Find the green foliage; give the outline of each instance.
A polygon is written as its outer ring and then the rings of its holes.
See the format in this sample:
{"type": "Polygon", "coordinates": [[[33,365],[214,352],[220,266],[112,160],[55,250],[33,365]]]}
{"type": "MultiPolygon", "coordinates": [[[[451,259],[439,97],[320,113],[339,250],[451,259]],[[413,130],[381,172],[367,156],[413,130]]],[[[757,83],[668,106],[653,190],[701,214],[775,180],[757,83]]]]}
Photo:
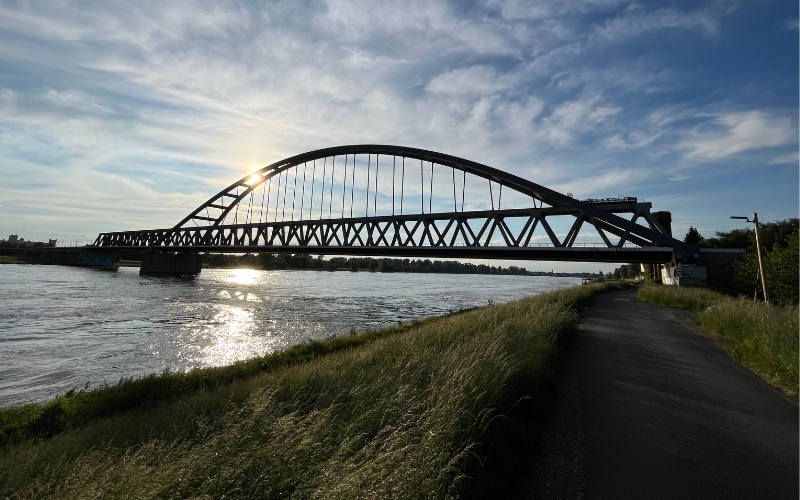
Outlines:
{"type": "Polygon", "coordinates": [[[306,254],[283,254],[279,255],[267,254],[259,254],[257,258],[251,255],[240,256],[232,255],[211,255],[207,254],[204,259],[212,267],[245,267],[260,268],[268,270],[283,269],[309,269],[335,271],[340,270],[348,270],[352,271],[367,270],[375,272],[449,273],[466,274],[492,274],[535,275],[526,269],[518,266],[500,267],[492,267],[454,261],[442,261],[425,259],[421,260],[357,257],[348,258],[336,257],[326,260],[319,256],[315,259],[306,254]]]}
{"type": "Polygon", "coordinates": [[[209,265],[216,267],[227,267],[229,264],[228,256],[224,254],[216,254],[211,256],[209,260],[209,265]]]}
{"type": "Polygon", "coordinates": [[[683,287],[678,294],[677,287],[654,285],[646,285],[641,287],[638,292],[639,299],[643,301],[660,305],[696,312],[704,310],[714,305],[724,299],[724,296],[716,292],[700,288],[689,288],[683,287]]]}
{"type": "Polygon", "coordinates": [[[246,254],[241,256],[237,258],[237,266],[246,267],[251,268],[258,267],[259,263],[259,259],[256,255],[250,254],[246,254]]]}
{"type": "MultiPolygon", "coordinates": [[[[762,247],[769,252],[778,247],[785,247],[791,235],[798,232],[798,218],[786,219],[788,220],[761,224],[759,232],[762,247]]],[[[755,246],[755,238],[753,233],[751,242],[751,246],[755,246]]]]}
{"type": "Polygon", "coordinates": [[[775,247],[767,256],[765,264],[766,275],[768,279],[769,292],[771,299],[782,305],[797,305],[800,286],[800,251],[799,244],[800,232],[796,232],[789,236],[786,247],[775,247]]]}
{"type": "MultiPolygon", "coordinates": [[[[797,265],[800,260],[800,251],[798,247],[798,219],[791,219],[781,222],[762,224],[760,233],[762,242],[764,263],[767,279],[767,286],[772,300],[779,304],[786,305],[798,304],[800,284],[800,270],[797,265]]],[[[749,250],[739,262],[736,269],[736,277],[737,291],[752,297],[756,288],[760,289],[760,285],[756,278],[758,271],[758,258],[755,248],[755,241],[753,235],[753,242],[749,250]]]]}
{"type": "MultiPolygon", "coordinates": [[[[390,498],[490,498],[520,496],[525,486],[519,472],[529,466],[552,399],[554,385],[552,367],[562,337],[576,316],[575,310],[609,287],[595,284],[431,320],[382,332],[370,332],[314,342],[268,357],[222,368],[158,376],[119,384],[131,393],[124,406],[136,409],[103,418],[102,409],[80,425],[66,424],[68,430],[50,438],[28,439],[0,450],[0,497],[41,498],[223,498],[390,498]],[[157,392],[168,394],[158,406],[146,402],[157,392]],[[170,390],[195,385],[192,391],[170,390]],[[250,376],[234,377],[250,370],[250,376]]],[[[25,407],[14,411],[40,414],[42,436],[53,434],[50,423],[59,428],[88,401],[119,400],[117,386],[86,393],[78,392],[41,407],[25,407]]]]}
{"type": "Polygon", "coordinates": [[[785,307],[770,305],[742,298],[735,299],[705,289],[684,288],[679,291],[674,287],[658,286],[643,286],[639,291],[639,298],[644,301],[690,311],[695,322],[720,336],[724,347],[731,357],[758,373],[768,382],[783,389],[787,394],[798,395],[798,319],[799,311],[797,305],[785,307]]]}
{"type": "Polygon", "coordinates": [[[684,242],[694,245],[699,246],[704,240],[703,236],[699,232],[696,228],[690,226],[690,227],[684,238],[684,242]]]}
{"type": "Polygon", "coordinates": [[[658,271],[657,264],[644,264],[644,283],[661,283],[661,277],[658,271]]]}
{"type": "Polygon", "coordinates": [[[727,232],[716,232],[716,237],[705,239],[700,246],[711,248],[728,248],[749,249],[751,242],[751,238],[754,242],[753,229],[735,229],[727,232]]]}

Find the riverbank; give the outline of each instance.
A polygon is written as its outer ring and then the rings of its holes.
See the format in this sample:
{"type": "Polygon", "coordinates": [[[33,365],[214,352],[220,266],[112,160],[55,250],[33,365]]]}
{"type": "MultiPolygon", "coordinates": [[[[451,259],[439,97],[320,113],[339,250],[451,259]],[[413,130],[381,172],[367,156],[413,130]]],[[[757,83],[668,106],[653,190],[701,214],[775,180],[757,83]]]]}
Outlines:
{"type": "Polygon", "coordinates": [[[798,307],[771,305],[744,298],[733,298],[704,289],[683,288],[679,292],[674,286],[650,285],[639,288],[638,297],[643,301],[689,311],[693,322],[715,334],[720,340],[722,346],[732,358],[750,369],[772,385],[779,388],[796,400],[798,395],[798,307]]]}
{"type": "Polygon", "coordinates": [[[82,498],[106,495],[140,497],[209,495],[326,497],[499,497],[517,494],[525,488],[523,480],[554,394],[553,367],[576,313],[598,293],[623,286],[606,284],[578,287],[429,320],[393,329],[307,343],[273,355],[224,367],[155,376],[96,391],[72,393],[48,404],[0,411],[6,435],[17,437],[0,451],[0,470],[4,471],[0,494],[37,497],[82,498]]]}

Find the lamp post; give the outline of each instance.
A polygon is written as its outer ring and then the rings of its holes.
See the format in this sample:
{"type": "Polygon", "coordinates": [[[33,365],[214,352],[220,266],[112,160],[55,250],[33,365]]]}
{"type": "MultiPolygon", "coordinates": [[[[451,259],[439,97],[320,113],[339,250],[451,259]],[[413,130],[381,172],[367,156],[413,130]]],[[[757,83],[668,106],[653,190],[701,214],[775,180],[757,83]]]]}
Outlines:
{"type": "Polygon", "coordinates": [[[756,241],[759,271],[761,279],[764,298],[765,303],[769,304],[769,297],[766,282],[766,278],[761,249],[757,214],[755,212],[752,220],[746,217],[740,216],[731,216],[732,219],[742,219],[754,223],[756,241]]]}

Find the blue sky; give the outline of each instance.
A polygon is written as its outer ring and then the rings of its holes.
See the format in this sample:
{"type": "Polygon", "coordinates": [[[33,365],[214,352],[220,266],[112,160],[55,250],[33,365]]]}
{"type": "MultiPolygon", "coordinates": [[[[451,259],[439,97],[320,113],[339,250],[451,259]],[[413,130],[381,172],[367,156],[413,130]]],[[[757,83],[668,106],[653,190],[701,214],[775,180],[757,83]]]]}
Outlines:
{"type": "MultiPolygon", "coordinates": [[[[637,196],[673,213],[673,232],[681,238],[692,224],[705,235],[744,226],[728,216],[758,214],[764,222],[798,216],[798,4],[790,1],[701,1],[635,3],[612,0],[574,1],[366,1],[174,2],[0,1],[0,238],[16,232],[28,239],[91,240],[101,231],[170,227],[224,186],[260,166],[304,151],[343,144],[384,143],[431,149],[485,163],[577,197],[637,196]]],[[[531,262],[529,269],[555,267],[531,262]]]]}

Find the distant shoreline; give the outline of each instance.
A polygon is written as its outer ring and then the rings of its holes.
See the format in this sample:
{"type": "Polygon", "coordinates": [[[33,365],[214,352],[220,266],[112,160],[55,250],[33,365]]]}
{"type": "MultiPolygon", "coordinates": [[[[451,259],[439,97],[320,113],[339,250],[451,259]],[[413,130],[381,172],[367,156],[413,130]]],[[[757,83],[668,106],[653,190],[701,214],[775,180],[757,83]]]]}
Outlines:
{"type": "MultiPolygon", "coordinates": [[[[278,270],[304,270],[323,271],[401,273],[428,274],[460,274],[505,275],[587,278],[598,278],[598,273],[580,272],[559,272],[531,271],[513,266],[508,267],[467,264],[451,261],[432,261],[428,259],[393,259],[353,258],[335,257],[329,260],[307,259],[308,265],[292,266],[281,257],[274,258],[274,262],[262,263],[256,256],[227,256],[223,254],[210,254],[203,263],[203,269],[229,269],[278,270]],[[224,265],[215,264],[213,260],[219,255],[223,255],[226,259],[245,260],[250,257],[250,261],[232,263],[224,265]],[[384,264],[391,261],[391,267],[384,264]],[[359,267],[354,269],[353,262],[359,267]]],[[[25,264],[64,265],[64,263],[42,259],[0,255],[0,264],[25,264]]],[[[122,259],[114,267],[140,267],[142,261],[122,259]]]]}

